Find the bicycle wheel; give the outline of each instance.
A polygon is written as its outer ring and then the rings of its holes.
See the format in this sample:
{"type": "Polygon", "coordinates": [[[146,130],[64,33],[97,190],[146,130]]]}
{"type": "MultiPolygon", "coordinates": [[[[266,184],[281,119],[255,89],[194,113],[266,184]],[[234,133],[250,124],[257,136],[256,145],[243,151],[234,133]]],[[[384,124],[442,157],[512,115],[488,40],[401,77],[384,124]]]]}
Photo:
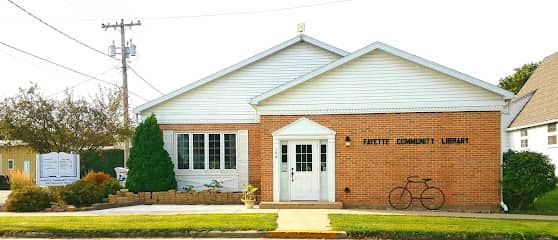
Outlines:
{"type": "Polygon", "coordinates": [[[411,193],[407,188],[401,187],[397,187],[393,189],[392,189],[389,194],[389,204],[395,209],[399,210],[403,210],[409,208],[412,202],[412,197],[411,193]]]}
{"type": "Polygon", "coordinates": [[[431,210],[437,210],[443,207],[443,206],[445,202],[445,198],[444,194],[442,190],[436,187],[429,187],[422,191],[420,198],[422,204],[424,208],[431,210]]]}

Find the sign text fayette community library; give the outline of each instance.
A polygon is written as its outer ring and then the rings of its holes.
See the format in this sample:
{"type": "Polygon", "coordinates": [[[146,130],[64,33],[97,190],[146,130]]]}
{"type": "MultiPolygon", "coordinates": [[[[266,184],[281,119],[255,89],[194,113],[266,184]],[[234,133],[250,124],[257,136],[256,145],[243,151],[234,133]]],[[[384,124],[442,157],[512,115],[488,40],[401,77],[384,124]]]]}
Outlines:
{"type": "MultiPolygon", "coordinates": [[[[386,145],[390,144],[394,142],[401,145],[410,144],[416,145],[419,144],[434,144],[436,140],[435,138],[399,138],[395,139],[383,138],[363,138],[363,144],[372,145],[386,145]]],[[[441,144],[469,144],[469,137],[449,137],[447,138],[441,138],[440,140],[441,144]]]]}

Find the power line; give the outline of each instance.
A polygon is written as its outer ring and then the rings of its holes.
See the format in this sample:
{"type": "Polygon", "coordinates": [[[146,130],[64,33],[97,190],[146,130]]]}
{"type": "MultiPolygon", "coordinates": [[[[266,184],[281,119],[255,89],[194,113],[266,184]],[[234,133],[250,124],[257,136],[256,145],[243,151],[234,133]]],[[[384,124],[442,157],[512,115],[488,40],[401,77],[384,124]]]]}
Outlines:
{"type": "Polygon", "coordinates": [[[95,48],[90,46],[75,38],[63,32],[57,28],[44,21],[30,12],[28,11],[11,0],[7,0],[7,1],[29,15],[50,28],[68,38],[89,49],[96,52],[113,59],[118,60],[120,60],[107,54],[95,48]]]}
{"type": "MultiPolygon", "coordinates": [[[[82,81],[70,87],[68,87],[64,89],[51,94],[47,96],[49,98],[53,96],[57,95],[64,92],[68,90],[74,89],[81,85],[93,80],[92,78],[88,78],[88,79],[82,81]]],[[[119,68],[116,66],[114,66],[94,76],[97,78],[105,74],[114,69],[115,69],[119,68]]]]}
{"type": "Polygon", "coordinates": [[[174,19],[189,18],[212,17],[222,16],[239,15],[255,14],[262,13],[282,11],[298,9],[303,8],[307,8],[321,6],[346,2],[353,1],[351,0],[339,0],[335,1],[332,1],[320,3],[300,5],[296,6],[288,7],[277,8],[265,9],[249,11],[242,11],[232,12],[218,13],[210,14],[190,15],[179,16],[161,17],[146,17],[141,19],[149,19],[153,20],[164,19],[174,19]]]}
{"type": "MultiPolygon", "coordinates": [[[[288,7],[275,8],[255,10],[251,11],[243,11],[229,12],[217,13],[203,14],[193,15],[171,16],[145,17],[132,17],[138,19],[161,20],[170,19],[184,19],[191,18],[214,17],[223,16],[242,15],[255,14],[271,12],[285,11],[306,8],[316,7],[335,4],[352,1],[354,0],[339,0],[335,1],[331,1],[327,2],[310,4],[300,5],[288,7]]],[[[96,18],[84,18],[80,19],[51,19],[57,21],[95,21],[108,20],[110,21],[115,20],[119,20],[119,18],[106,18],[102,19],[96,18]]]]}
{"type": "Polygon", "coordinates": [[[129,65],[128,64],[128,68],[138,77],[153,89],[162,95],[163,95],[165,94],[156,88],[149,82],[143,78],[140,74],[136,72],[136,70],[129,65]]]}
{"type": "MultiPolygon", "coordinates": [[[[120,88],[120,86],[116,84],[98,78],[71,68],[57,63],[42,57],[36,55],[26,51],[13,46],[0,41],[0,44],[20,52],[49,63],[55,65],[59,67],[75,73],[107,84],[120,88]]],[[[146,101],[149,101],[141,96],[130,91],[132,94],[146,101]]]]}

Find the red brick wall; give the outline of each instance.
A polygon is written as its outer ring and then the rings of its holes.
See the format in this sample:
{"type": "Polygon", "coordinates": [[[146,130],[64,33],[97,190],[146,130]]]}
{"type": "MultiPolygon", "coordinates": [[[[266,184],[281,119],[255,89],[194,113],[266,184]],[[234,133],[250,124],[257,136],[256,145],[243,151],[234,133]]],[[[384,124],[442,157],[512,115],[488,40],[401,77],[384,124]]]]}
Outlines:
{"type": "MultiPolygon", "coordinates": [[[[500,112],[448,112],[446,113],[400,113],[337,115],[311,115],[306,117],[336,131],[336,201],[342,201],[347,206],[371,205],[381,207],[387,205],[388,192],[393,188],[404,184],[407,176],[416,175],[433,178],[431,185],[439,187],[444,191],[446,198],[446,206],[453,208],[484,209],[496,209],[499,202],[500,125],[500,112]],[[435,144],[419,145],[398,145],[393,142],[388,145],[364,145],[362,141],[366,138],[389,138],[393,140],[399,138],[422,138],[424,137],[435,138],[435,144]],[[447,137],[469,137],[469,144],[441,144],[440,139],[447,137]],[[351,146],[345,146],[345,136],[352,138],[351,146]],[[352,190],[348,194],[343,191],[346,186],[352,190]]],[[[272,132],[298,119],[303,116],[261,116],[259,148],[261,160],[260,169],[261,179],[261,192],[263,201],[272,201],[272,132]]],[[[252,148],[258,144],[251,144],[252,148]]]]}
{"type": "Polygon", "coordinates": [[[249,173],[249,183],[250,183],[256,186],[260,186],[260,141],[259,124],[162,124],[160,126],[161,130],[186,131],[225,131],[248,130],[248,141],[249,161],[248,165],[249,173]]]}

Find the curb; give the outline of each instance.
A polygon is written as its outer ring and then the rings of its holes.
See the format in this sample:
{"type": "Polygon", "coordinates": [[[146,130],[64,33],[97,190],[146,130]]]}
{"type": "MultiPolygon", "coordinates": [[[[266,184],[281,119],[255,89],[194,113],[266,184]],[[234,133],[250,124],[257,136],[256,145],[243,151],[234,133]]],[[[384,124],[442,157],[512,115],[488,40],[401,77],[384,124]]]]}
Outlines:
{"type": "Polygon", "coordinates": [[[304,239],[302,238],[311,239],[345,239],[347,236],[346,232],[340,231],[332,231],[310,230],[276,230],[270,231],[265,233],[264,238],[295,238],[304,239]]]}
{"type": "Polygon", "coordinates": [[[144,232],[140,231],[134,232],[41,232],[23,231],[21,232],[5,232],[0,234],[1,238],[9,237],[24,238],[127,238],[150,237],[156,237],[201,238],[264,238],[267,232],[263,231],[186,231],[182,232],[178,231],[150,231],[144,232]]]}

